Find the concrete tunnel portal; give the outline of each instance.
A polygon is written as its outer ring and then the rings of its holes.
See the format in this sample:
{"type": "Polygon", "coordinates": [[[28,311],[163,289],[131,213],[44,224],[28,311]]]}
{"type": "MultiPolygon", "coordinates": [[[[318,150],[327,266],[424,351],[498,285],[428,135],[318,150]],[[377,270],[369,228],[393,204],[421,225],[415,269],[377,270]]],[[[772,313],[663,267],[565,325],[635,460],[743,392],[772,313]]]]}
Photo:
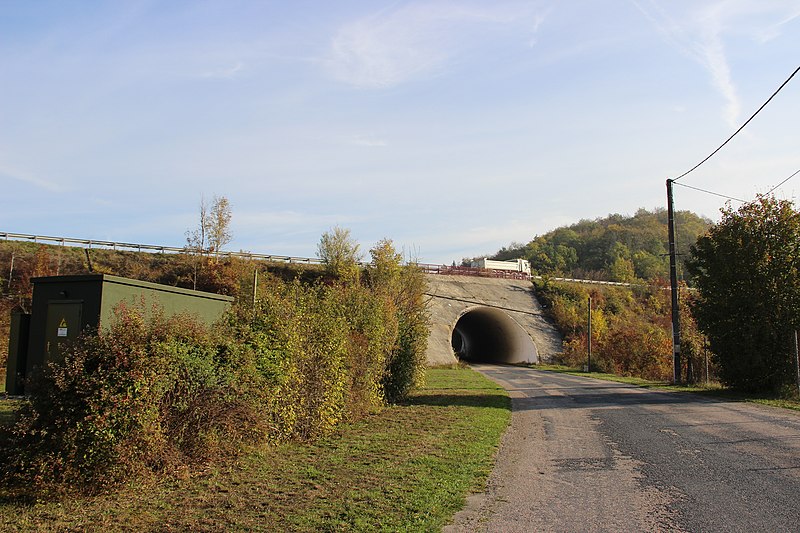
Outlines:
{"type": "Polygon", "coordinates": [[[500,309],[485,307],[478,307],[468,310],[459,317],[452,331],[451,343],[454,352],[458,358],[469,362],[502,363],[538,362],[538,355],[536,347],[527,331],[507,314],[500,309]]]}

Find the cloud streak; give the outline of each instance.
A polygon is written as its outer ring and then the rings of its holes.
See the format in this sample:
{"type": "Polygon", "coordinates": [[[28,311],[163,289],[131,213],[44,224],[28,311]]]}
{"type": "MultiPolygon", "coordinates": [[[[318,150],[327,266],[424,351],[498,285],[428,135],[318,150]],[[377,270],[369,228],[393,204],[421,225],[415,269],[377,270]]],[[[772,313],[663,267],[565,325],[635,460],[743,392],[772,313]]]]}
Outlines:
{"type": "Polygon", "coordinates": [[[0,179],[7,179],[22,182],[31,185],[49,192],[61,192],[65,190],[64,187],[53,181],[47,180],[31,174],[13,169],[4,168],[0,167],[0,179]]]}
{"type": "Polygon", "coordinates": [[[724,99],[723,117],[729,125],[733,126],[740,112],[740,102],[732,80],[722,37],[724,15],[718,8],[720,4],[689,14],[679,22],[667,13],[656,0],[642,1],[630,0],[639,10],[656,28],[670,46],[702,65],[710,75],[712,83],[724,99]]]}
{"type": "Polygon", "coordinates": [[[339,224],[350,224],[358,221],[358,217],[350,215],[326,214],[307,213],[290,210],[280,211],[247,211],[235,214],[235,224],[242,229],[258,230],[266,228],[270,231],[305,231],[320,228],[327,228],[339,224]]]}
{"type": "Polygon", "coordinates": [[[388,146],[388,142],[381,139],[362,136],[355,136],[350,140],[350,144],[357,146],[370,148],[375,147],[384,147],[388,146]]]}
{"type": "Polygon", "coordinates": [[[395,86],[425,76],[434,76],[445,69],[449,61],[463,53],[491,29],[505,29],[524,21],[529,32],[531,25],[536,32],[544,19],[534,17],[534,9],[528,4],[494,5],[490,8],[443,2],[413,2],[396,9],[383,11],[357,19],[339,28],[334,37],[324,63],[329,73],[337,80],[361,88],[383,88],[395,86]]]}
{"type": "Polygon", "coordinates": [[[725,41],[728,35],[746,35],[754,41],[762,44],[780,35],[783,26],[800,16],[798,9],[785,3],[765,1],[756,3],[737,0],[721,0],[707,4],[698,5],[693,2],[687,12],[672,16],[662,7],[658,0],[630,0],[635,7],[654,25],[670,46],[702,65],[708,73],[712,84],[723,98],[722,116],[730,127],[738,126],[741,104],[726,52],[725,41]],[[773,19],[779,17],[778,23],[759,24],[762,16],[773,19]]]}
{"type": "Polygon", "coordinates": [[[240,61],[237,61],[235,64],[229,67],[211,71],[204,73],[202,77],[206,78],[215,79],[231,79],[235,78],[240,71],[244,68],[244,64],[240,61]]]}

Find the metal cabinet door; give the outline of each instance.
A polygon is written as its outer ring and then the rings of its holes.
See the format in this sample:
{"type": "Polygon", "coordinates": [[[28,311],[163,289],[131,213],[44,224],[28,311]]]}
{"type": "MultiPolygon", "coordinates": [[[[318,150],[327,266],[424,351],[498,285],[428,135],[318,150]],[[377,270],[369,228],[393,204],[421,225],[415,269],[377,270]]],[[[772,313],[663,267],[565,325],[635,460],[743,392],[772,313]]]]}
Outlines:
{"type": "Polygon", "coordinates": [[[49,302],[47,314],[45,338],[45,361],[57,356],[60,352],[60,347],[66,342],[76,339],[82,330],[82,313],[83,301],[55,301],[49,302]]]}

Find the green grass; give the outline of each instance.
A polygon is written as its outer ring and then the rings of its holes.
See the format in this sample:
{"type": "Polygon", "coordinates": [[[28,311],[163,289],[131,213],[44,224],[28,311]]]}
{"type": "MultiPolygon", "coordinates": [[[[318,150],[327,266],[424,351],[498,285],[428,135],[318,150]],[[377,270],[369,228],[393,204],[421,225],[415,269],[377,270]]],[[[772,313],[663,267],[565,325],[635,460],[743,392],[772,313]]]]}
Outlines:
{"type": "Polygon", "coordinates": [[[676,385],[666,381],[647,380],[642,378],[595,372],[589,373],[584,372],[579,369],[562,365],[548,364],[531,365],[532,368],[542,370],[629,384],[645,388],[693,393],[736,401],[747,402],[800,411],[800,401],[794,399],[782,398],[777,395],[764,393],[760,394],[749,394],[729,389],[716,382],[712,382],[708,384],[676,385]]]}
{"type": "Polygon", "coordinates": [[[467,493],[482,489],[491,470],[498,442],[510,419],[510,401],[505,391],[470,369],[430,369],[427,376],[427,386],[401,405],[391,407],[362,421],[342,427],[338,432],[314,444],[295,444],[256,449],[234,462],[168,479],[139,481],[110,494],[93,497],[73,497],[27,505],[16,503],[0,490],[0,529],[28,531],[103,529],[113,530],[270,531],[439,531],[463,505],[467,493]]]}

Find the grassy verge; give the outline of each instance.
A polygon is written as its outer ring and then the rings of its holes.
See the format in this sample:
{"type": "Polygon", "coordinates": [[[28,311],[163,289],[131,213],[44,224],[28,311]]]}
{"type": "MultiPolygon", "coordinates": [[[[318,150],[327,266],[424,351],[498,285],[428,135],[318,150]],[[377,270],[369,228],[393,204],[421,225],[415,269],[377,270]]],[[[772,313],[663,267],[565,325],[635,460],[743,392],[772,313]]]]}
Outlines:
{"type": "Polygon", "coordinates": [[[728,389],[717,383],[713,382],[708,384],[676,385],[666,381],[656,381],[633,377],[620,376],[612,374],[592,372],[586,373],[577,368],[550,364],[532,365],[536,369],[623,383],[635,385],[640,387],[693,393],[722,398],[734,401],[739,401],[755,403],[800,411],[800,401],[791,399],[781,398],[776,395],[762,394],[756,395],[742,393],[728,389]]]}
{"type": "Polygon", "coordinates": [[[428,371],[428,384],[404,404],[385,409],[363,421],[343,427],[337,433],[317,443],[256,449],[237,461],[204,472],[188,474],[179,479],[145,481],[124,487],[112,494],[22,505],[0,491],[0,529],[31,531],[100,529],[150,531],[158,530],[225,531],[278,530],[282,531],[357,530],[428,531],[440,529],[463,504],[466,494],[481,488],[490,472],[499,439],[510,419],[510,402],[505,392],[476,372],[468,369],[433,369],[428,371]]]}

